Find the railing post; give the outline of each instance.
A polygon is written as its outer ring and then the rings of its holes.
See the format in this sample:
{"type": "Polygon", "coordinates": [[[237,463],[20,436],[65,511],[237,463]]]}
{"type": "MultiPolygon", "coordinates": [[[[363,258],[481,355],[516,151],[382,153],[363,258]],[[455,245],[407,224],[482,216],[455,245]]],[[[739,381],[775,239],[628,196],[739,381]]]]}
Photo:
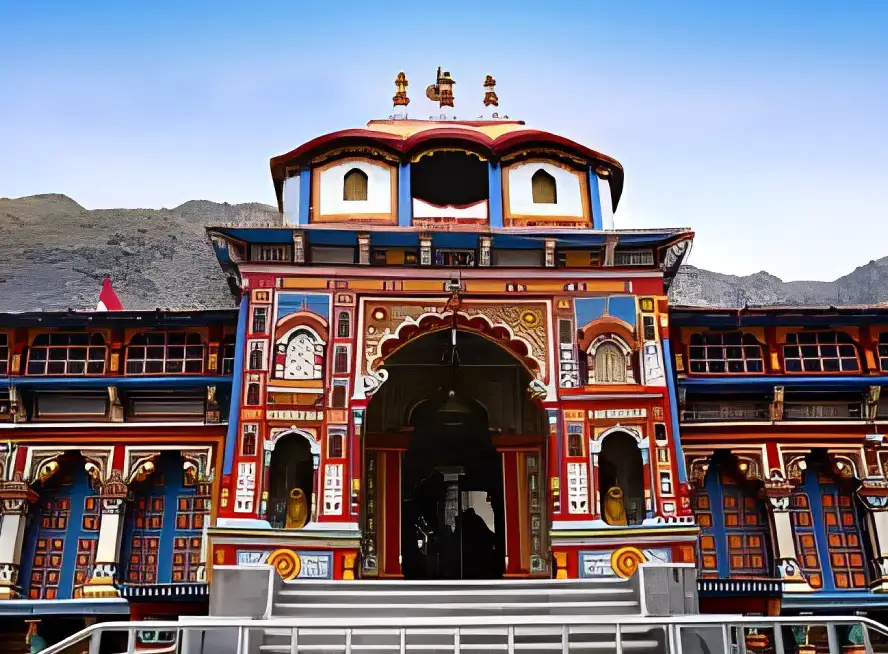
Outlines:
{"type": "Polygon", "coordinates": [[[291,631],[290,654],[298,654],[298,648],[299,650],[298,641],[298,635],[299,627],[293,627],[291,631]]]}
{"type": "Polygon", "coordinates": [[[515,628],[513,625],[509,625],[507,633],[507,652],[510,654],[514,654],[515,648],[515,628]]]}
{"type": "Polygon", "coordinates": [[[89,654],[100,654],[101,645],[101,641],[102,631],[94,631],[90,637],[89,650],[89,654]]]}
{"type": "Polygon", "coordinates": [[[399,654],[406,654],[406,628],[401,628],[399,631],[400,640],[399,647],[399,654]]]}
{"type": "Polygon", "coordinates": [[[345,650],[345,654],[351,654],[352,650],[352,629],[347,627],[346,631],[345,650]]]}
{"type": "Polygon", "coordinates": [[[615,654],[622,654],[623,650],[622,643],[622,637],[621,626],[619,622],[615,622],[615,654]]]}
{"type": "Polygon", "coordinates": [[[454,654],[458,654],[461,650],[460,641],[460,630],[457,626],[454,631],[453,643],[454,647],[454,654]]]}
{"type": "Polygon", "coordinates": [[[562,625],[562,637],[561,641],[562,649],[562,654],[569,654],[569,632],[568,625],[564,624],[566,625],[562,625]]]}
{"type": "Polygon", "coordinates": [[[774,626],[773,631],[773,635],[775,654],[785,654],[783,639],[782,625],[779,623],[773,623],[774,626]]]}
{"type": "Polygon", "coordinates": [[[127,654],[134,654],[135,650],[137,629],[130,627],[127,633],[127,654]]]}
{"type": "Polygon", "coordinates": [[[829,651],[830,654],[842,654],[838,643],[838,639],[836,631],[836,625],[833,622],[827,623],[827,631],[829,651]]]}
{"type": "Polygon", "coordinates": [[[250,646],[249,644],[250,636],[250,630],[249,626],[241,627],[243,632],[242,647],[237,654],[249,654],[249,650],[250,646]]]}

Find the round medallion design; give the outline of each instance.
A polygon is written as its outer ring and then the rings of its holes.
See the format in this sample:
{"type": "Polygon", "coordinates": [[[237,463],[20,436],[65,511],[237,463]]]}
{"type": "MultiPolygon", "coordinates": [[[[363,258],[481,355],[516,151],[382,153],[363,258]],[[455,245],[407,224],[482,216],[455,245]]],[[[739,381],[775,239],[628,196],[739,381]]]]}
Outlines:
{"type": "Polygon", "coordinates": [[[287,581],[296,578],[301,570],[301,559],[295,552],[285,549],[277,549],[268,556],[267,564],[275,568],[283,580],[287,581]]]}
{"type": "Polygon", "coordinates": [[[524,311],[520,316],[521,323],[527,328],[532,328],[537,326],[540,322],[540,318],[538,314],[534,312],[530,311],[524,311]]]}
{"type": "Polygon", "coordinates": [[[373,320],[381,321],[385,319],[387,314],[385,310],[381,307],[375,309],[372,314],[373,320]]]}
{"type": "Polygon", "coordinates": [[[638,566],[646,561],[644,554],[637,547],[627,546],[614,551],[611,557],[611,565],[617,576],[625,579],[631,577],[635,572],[638,566]]]}

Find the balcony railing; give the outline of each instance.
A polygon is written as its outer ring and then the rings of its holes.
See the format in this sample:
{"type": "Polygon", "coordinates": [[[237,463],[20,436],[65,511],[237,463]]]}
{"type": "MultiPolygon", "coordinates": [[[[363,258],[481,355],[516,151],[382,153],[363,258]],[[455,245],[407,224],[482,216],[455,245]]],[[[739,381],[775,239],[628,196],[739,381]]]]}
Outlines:
{"type": "Polygon", "coordinates": [[[768,420],[770,416],[770,407],[768,403],[737,402],[725,402],[723,403],[695,403],[686,405],[682,411],[682,421],[687,422],[747,421],[755,421],[768,420]]]}
{"type": "Polygon", "coordinates": [[[788,420],[858,419],[862,419],[862,405],[858,403],[836,403],[786,402],[784,406],[783,419],[788,420]]]}

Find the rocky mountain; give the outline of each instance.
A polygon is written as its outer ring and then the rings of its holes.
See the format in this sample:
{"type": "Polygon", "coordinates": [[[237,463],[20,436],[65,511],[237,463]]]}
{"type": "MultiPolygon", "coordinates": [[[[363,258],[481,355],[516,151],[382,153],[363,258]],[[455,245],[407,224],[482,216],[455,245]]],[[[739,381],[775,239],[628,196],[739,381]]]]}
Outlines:
{"type": "Polygon", "coordinates": [[[191,201],[173,209],[127,209],[87,210],[67,196],[52,194],[9,199],[0,198],[0,311],[11,312],[38,310],[95,309],[103,277],[109,275],[124,307],[130,310],[231,308],[234,300],[205,233],[205,226],[229,222],[246,223],[281,223],[280,215],[274,207],[257,203],[233,205],[202,201],[191,201]]]}
{"type": "Polygon", "coordinates": [[[681,268],[670,289],[670,299],[672,304],[719,307],[736,307],[760,305],[784,305],[842,306],[888,304],[888,256],[859,267],[849,274],[831,282],[813,281],[794,281],[786,282],[764,271],[745,276],[728,275],[709,271],[686,265],[681,268]]]}
{"type": "MultiPolygon", "coordinates": [[[[281,224],[282,218],[274,207],[256,203],[234,205],[203,201],[189,201],[171,210],[127,209],[87,210],[67,196],[51,194],[0,200],[0,311],[15,312],[34,310],[94,309],[103,277],[109,274],[125,308],[134,310],[226,308],[234,306],[232,296],[205,233],[205,226],[227,223],[254,224],[281,224]]],[[[888,303],[888,257],[868,263],[834,282],[785,282],[765,272],[747,276],[725,275],[684,265],[669,291],[674,304],[722,307],[753,305],[848,305],[888,303]]]]}

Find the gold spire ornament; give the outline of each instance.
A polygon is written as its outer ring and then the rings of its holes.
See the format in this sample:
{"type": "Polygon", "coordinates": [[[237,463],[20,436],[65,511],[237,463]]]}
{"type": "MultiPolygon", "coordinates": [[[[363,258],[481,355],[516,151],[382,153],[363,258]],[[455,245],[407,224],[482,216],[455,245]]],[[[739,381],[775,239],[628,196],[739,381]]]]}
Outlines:
{"type": "Polygon", "coordinates": [[[395,107],[401,106],[405,107],[410,103],[407,94],[408,81],[405,72],[399,72],[395,81],[396,92],[393,98],[393,103],[395,107]]]}
{"type": "Polygon", "coordinates": [[[440,65],[437,70],[437,84],[429,85],[426,90],[426,95],[430,100],[439,102],[439,107],[454,107],[454,99],[452,87],[456,82],[451,77],[449,72],[442,72],[440,65]]]}
{"type": "Polygon", "coordinates": [[[483,85],[485,89],[485,92],[483,104],[488,107],[491,106],[497,107],[499,104],[497,95],[495,91],[496,80],[491,75],[487,75],[483,85]]]}

